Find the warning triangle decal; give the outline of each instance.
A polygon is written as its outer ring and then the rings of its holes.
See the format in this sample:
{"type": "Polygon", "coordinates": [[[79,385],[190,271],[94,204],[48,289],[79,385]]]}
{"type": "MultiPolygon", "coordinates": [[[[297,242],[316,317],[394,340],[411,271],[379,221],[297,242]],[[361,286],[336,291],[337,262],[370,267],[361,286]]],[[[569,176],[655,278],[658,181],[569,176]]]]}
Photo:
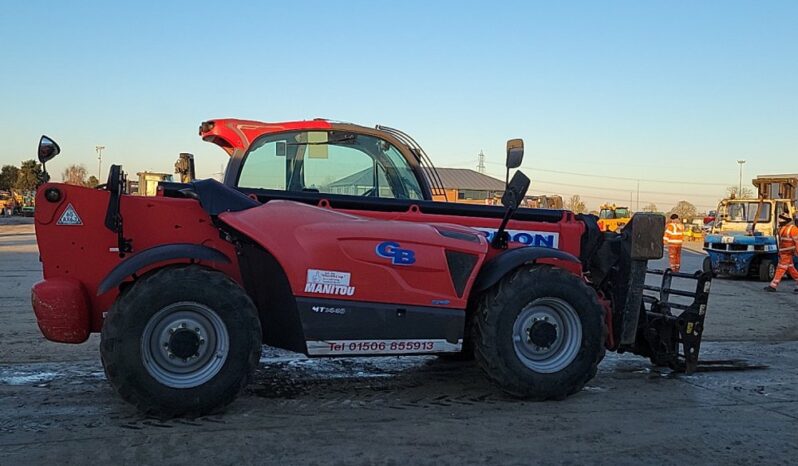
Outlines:
{"type": "Polygon", "coordinates": [[[69,203],[59,219],[56,225],[82,225],[82,221],[77,213],[71,203],[69,203]]]}

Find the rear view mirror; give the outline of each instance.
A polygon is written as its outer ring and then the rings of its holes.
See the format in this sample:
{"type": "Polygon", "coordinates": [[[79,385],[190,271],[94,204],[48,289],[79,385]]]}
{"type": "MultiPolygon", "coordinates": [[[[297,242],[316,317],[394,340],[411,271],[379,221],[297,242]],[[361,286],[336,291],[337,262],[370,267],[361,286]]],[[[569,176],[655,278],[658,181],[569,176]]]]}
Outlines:
{"type": "Polygon", "coordinates": [[[48,137],[44,135],[42,135],[39,142],[38,149],[38,159],[43,165],[60,153],[60,149],[57,143],[48,137]]]}
{"type": "Polygon", "coordinates": [[[514,209],[518,207],[526,194],[530,184],[530,179],[523,173],[521,171],[517,171],[507,186],[507,188],[502,197],[501,201],[504,206],[511,209],[514,209]]]}
{"type": "Polygon", "coordinates": [[[512,139],[507,141],[506,169],[511,169],[518,168],[521,164],[523,159],[524,149],[524,144],[522,139],[512,139]]]}

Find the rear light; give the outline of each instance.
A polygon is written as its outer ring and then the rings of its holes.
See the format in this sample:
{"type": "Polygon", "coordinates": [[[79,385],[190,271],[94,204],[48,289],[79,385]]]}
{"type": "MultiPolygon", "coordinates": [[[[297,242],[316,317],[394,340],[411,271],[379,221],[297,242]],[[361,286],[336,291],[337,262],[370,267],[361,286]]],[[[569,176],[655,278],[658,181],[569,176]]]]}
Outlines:
{"type": "Polygon", "coordinates": [[[61,193],[59,189],[55,188],[49,188],[45,191],[44,195],[47,201],[54,203],[58,202],[61,198],[61,193]]]}

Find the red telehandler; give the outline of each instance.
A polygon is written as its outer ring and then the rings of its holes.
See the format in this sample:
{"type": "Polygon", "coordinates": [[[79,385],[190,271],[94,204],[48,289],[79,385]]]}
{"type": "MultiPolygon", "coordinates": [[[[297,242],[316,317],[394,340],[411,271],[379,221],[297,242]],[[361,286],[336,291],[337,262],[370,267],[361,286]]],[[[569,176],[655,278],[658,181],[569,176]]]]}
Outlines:
{"type": "MultiPolygon", "coordinates": [[[[231,157],[223,183],[213,180],[161,184],[156,197],[131,196],[124,192],[126,176],[120,166],[112,165],[107,182],[96,189],[48,182],[37,193],[35,223],[44,276],[32,289],[33,308],[44,337],[56,342],[81,343],[93,332],[101,332],[101,357],[108,379],[121,396],[143,411],[161,417],[207,414],[231,402],[252,376],[264,344],[319,357],[456,353],[474,357],[490,379],[511,395],[535,400],[560,399],[579,391],[594,376],[606,350],[635,353],[675,369],[693,371],[696,367],[710,284],[710,275],[663,272],[663,287],[645,285],[648,260],[662,257],[663,216],[638,213],[620,233],[599,231],[596,217],[563,210],[519,208],[530,182],[520,170],[508,181],[501,207],[432,202],[433,194],[444,191],[429,158],[410,136],[388,127],[371,128],[322,120],[274,123],[226,119],[207,121],[200,126],[200,137],[223,148],[231,157]],[[670,287],[673,276],[696,280],[695,290],[681,291],[670,287]],[[670,302],[678,294],[684,302],[670,302]]],[[[523,141],[508,141],[506,172],[522,164],[523,141]]],[[[55,142],[43,136],[39,146],[39,160],[45,164],[61,151],[55,142]]]]}

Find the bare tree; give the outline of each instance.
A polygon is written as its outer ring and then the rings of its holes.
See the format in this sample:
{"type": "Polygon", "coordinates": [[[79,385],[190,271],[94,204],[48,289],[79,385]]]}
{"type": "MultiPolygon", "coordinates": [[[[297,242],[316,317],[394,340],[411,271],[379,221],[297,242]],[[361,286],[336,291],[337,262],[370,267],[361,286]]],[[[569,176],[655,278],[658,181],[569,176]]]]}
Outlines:
{"type": "Polygon", "coordinates": [[[581,199],[580,195],[576,194],[569,199],[566,205],[566,209],[573,211],[575,213],[583,213],[588,212],[585,203],[581,199]]]}
{"type": "Polygon", "coordinates": [[[685,219],[689,220],[697,216],[697,210],[695,206],[691,203],[684,200],[680,200],[675,207],[670,210],[669,214],[675,214],[679,215],[680,219],[685,219]]]}
{"type": "Polygon", "coordinates": [[[100,184],[98,179],[94,175],[90,175],[86,183],[86,186],[91,188],[95,188],[100,184]]]}
{"type": "Polygon", "coordinates": [[[648,203],[643,209],[644,212],[658,212],[658,209],[655,203],[648,203]]]}
{"type": "Polygon", "coordinates": [[[754,193],[752,189],[746,186],[742,186],[742,191],[740,191],[738,186],[728,186],[726,189],[727,197],[740,198],[745,199],[749,199],[754,198],[754,193]]]}
{"type": "Polygon", "coordinates": [[[67,184],[85,186],[86,182],[87,171],[85,167],[86,166],[74,164],[67,167],[62,173],[62,181],[67,184]]]}

